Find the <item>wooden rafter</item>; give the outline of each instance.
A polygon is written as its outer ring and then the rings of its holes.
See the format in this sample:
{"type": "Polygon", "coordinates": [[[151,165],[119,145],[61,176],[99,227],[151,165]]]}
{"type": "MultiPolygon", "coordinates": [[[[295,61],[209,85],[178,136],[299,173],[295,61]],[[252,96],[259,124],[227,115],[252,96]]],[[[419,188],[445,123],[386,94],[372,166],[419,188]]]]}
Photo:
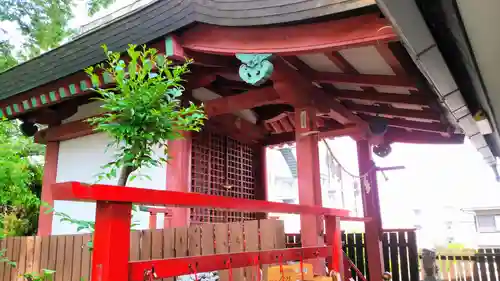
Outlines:
{"type": "Polygon", "coordinates": [[[206,122],[205,126],[208,127],[216,132],[228,135],[234,139],[247,144],[251,144],[256,143],[264,139],[268,134],[265,128],[262,127],[232,114],[224,114],[226,115],[221,115],[211,118],[206,122]]]}
{"type": "MultiPolygon", "coordinates": [[[[346,136],[362,136],[362,130],[355,126],[347,125],[349,126],[343,127],[319,128],[320,132],[319,133],[319,139],[328,138],[332,138],[346,136]]],[[[281,133],[267,136],[266,138],[261,141],[261,145],[270,146],[275,145],[292,142],[295,142],[296,138],[296,132],[284,132],[286,133],[281,133]]]]}
{"type": "Polygon", "coordinates": [[[366,122],[354,114],[333,98],[328,96],[323,90],[313,86],[310,80],[303,76],[297,71],[288,66],[282,58],[278,58],[273,62],[275,69],[271,78],[274,83],[274,87],[280,96],[282,100],[287,102],[296,107],[301,107],[310,106],[315,107],[321,112],[325,112],[329,114],[341,124],[354,123],[361,127],[366,127],[366,122]]]}
{"type": "Polygon", "coordinates": [[[430,121],[440,122],[441,120],[440,114],[429,110],[413,110],[397,108],[390,107],[381,105],[377,106],[363,105],[361,104],[349,103],[345,106],[354,112],[363,113],[376,114],[383,115],[387,115],[395,117],[407,118],[416,119],[420,119],[430,121]]]}
{"type": "Polygon", "coordinates": [[[403,104],[424,106],[428,106],[432,101],[432,96],[426,95],[420,93],[404,94],[382,93],[369,89],[363,91],[347,90],[337,90],[335,89],[331,91],[332,96],[334,96],[342,100],[358,100],[371,101],[376,103],[393,104],[403,104]]]}
{"type": "MultiPolygon", "coordinates": [[[[397,118],[384,118],[385,122],[387,122],[388,126],[396,128],[400,128],[414,130],[434,133],[447,134],[450,132],[450,127],[436,122],[423,122],[413,121],[397,118]]],[[[363,114],[357,114],[362,118],[367,121],[374,118],[374,116],[367,115],[363,114]]]]}
{"type": "Polygon", "coordinates": [[[414,131],[410,132],[406,130],[398,128],[392,128],[384,135],[385,139],[389,142],[409,143],[416,144],[462,144],[464,140],[464,135],[455,134],[451,134],[448,136],[440,134],[425,132],[414,131]]]}
{"type": "Polygon", "coordinates": [[[244,93],[236,95],[224,97],[204,102],[205,110],[209,118],[215,116],[231,113],[237,112],[242,110],[249,109],[260,106],[270,104],[277,103],[281,102],[280,98],[277,92],[271,87],[265,87],[267,88],[256,89],[250,90],[244,93]]]}

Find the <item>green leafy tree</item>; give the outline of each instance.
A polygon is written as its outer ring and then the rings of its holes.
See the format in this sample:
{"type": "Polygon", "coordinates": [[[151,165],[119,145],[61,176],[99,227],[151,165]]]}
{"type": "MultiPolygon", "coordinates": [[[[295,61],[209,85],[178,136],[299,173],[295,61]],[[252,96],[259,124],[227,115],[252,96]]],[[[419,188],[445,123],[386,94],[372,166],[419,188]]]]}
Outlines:
{"type": "Polygon", "coordinates": [[[8,235],[31,235],[36,232],[40,201],[40,196],[42,173],[42,167],[40,163],[44,151],[44,147],[34,143],[32,138],[23,137],[19,129],[19,123],[14,121],[2,121],[0,124],[0,237],[8,235]]]}
{"type": "MultiPolygon", "coordinates": [[[[30,59],[39,55],[44,52],[59,46],[68,38],[77,32],[69,27],[70,20],[73,18],[73,9],[80,0],[0,0],[0,21],[7,21],[16,23],[25,39],[24,43],[19,54],[14,54],[13,49],[7,40],[0,40],[0,72],[1,72],[17,64],[18,62],[30,59]]],[[[93,15],[103,8],[106,8],[116,0],[88,0],[86,3],[87,14],[93,15]]]]}
{"type": "Polygon", "coordinates": [[[165,155],[168,155],[168,141],[182,138],[185,131],[199,131],[206,117],[202,108],[192,103],[184,106],[181,101],[183,76],[188,70],[189,61],[182,65],[174,65],[162,55],[158,55],[156,50],[144,47],[138,51],[136,45],[130,45],[126,53],[128,57],[127,63],[122,59],[120,53],[108,51],[105,45],[103,48],[107,56],[107,62],[96,67],[90,67],[85,70],[91,78],[94,85],[98,85],[98,76],[95,71],[105,71],[115,79],[115,87],[103,89],[98,87],[94,90],[100,94],[100,99],[103,103],[102,108],[108,113],[89,119],[89,123],[96,126],[97,131],[107,133],[112,139],[110,146],[117,147],[119,152],[114,160],[103,167],[105,171],[100,177],[115,178],[121,169],[117,185],[125,186],[131,173],[142,167],[149,167],[162,165],[168,161],[168,157],[162,157],[155,155],[153,150],[155,146],[165,147],[165,155]]]}

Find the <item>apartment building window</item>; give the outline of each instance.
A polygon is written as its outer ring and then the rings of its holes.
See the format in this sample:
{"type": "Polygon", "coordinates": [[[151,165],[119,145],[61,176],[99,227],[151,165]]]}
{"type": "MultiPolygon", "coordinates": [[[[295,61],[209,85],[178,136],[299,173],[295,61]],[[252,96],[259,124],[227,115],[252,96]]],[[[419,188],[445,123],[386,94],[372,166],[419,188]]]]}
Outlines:
{"type": "Polygon", "coordinates": [[[500,232],[500,215],[480,215],[476,216],[476,223],[477,231],[482,233],[495,232],[500,232]]]}

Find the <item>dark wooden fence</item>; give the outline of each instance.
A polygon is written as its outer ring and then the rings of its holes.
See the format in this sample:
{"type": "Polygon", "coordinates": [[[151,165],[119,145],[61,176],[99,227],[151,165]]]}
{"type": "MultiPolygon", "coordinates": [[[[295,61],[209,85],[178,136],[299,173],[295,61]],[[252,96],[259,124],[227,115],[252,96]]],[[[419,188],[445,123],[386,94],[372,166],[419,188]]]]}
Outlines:
{"type": "Polygon", "coordinates": [[[486,249],[479,249],[474,253],[462,253],[456,250],[450,253],[437,253],[437,265],[439,269],[438,275],[441,280],[448,281],[500,281],[500,248],[490,248],[486,249]]]}
{"type": "MultiPolygon", "coordinates": [[[[416,241],[416,235],[414,230],[396,230],[384,232],[382,241],[385,270],[392,273],[392,281],[416,281],[420,280],[419,273],[418,251],[416,241]]],[[[369,278],[368,273],[368,268],[364,240],[365,233],[343,233],[342,238],[344,251],[353,262],[363,275],[369,278]]],[[[286,243],[287,247],[300,247],[300,234],[287,234],[286,239],[286,243]]],[[[361,281],[353,269],[351,274],[356,281],[361,281]]]]}

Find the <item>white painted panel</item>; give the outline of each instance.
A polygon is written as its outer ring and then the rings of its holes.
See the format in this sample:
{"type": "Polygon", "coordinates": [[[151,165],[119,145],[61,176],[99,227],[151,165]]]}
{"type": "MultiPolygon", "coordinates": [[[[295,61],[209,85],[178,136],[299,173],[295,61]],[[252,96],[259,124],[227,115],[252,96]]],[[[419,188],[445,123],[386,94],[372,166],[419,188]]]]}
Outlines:
{"type": "MultiPolygon", "coordinates": [[[[95,175],[101,172],[101,166],[112,160],[115,150],[110,148],[106,152],[106,146],[109,141],[109,137],[104,132],[66,141],[60,142],[56,182],[76,181],[90,183],[94,183],[96,179],[95,175]]],[[[65,213],[76,219],[85,220],[94,220],[95,216],[95,204],[91,203],[86,203],[63,201],[55,201],[54,206],[56,211],[65,213]]],[[[151,180],[144,178],[141,179],[137,178],[127,186],[166,190],[166,167],[153,167],[139,170],[134,174],[141,173],[150,176],[151,180]]],[[[52,234],[71,234],[76,233],[76,226],[66,223],[62,223],[55,217],[52,226],[52,234]]],[[[149,214],[145,212],[139,212],[134,214],[132,221],[138,223],[137,229],[144,229],[148,228],[149,214]]],[[[103,180],[99,183],[108,184],[116,184],[116,179],[110,180],[103,180]]],[[[164,156],[163,149],[157,147],[155,150],[156,155],[164,156]]]]}
{"type": "Polygon", "coordinates": [[[98,101],[97,101],[82,105],[78,107],[77,113],[76,113],[70,117],[62,121],[62,123],[66,123],[74,121],[82,120],[86,118],[100,114],[106,112],[101,108],[102,102],[98,101]]]}
{"type": "Polygon", "coordinates": [[[348,49],[340,50],[339,52],[359,73],[363,74],[386,75],[395,75],[392,69],[389,65],[383,58],[374,46],[367,46],[363,47],[348,49]]]}
{"type": "Polygon", "coordinates": [[[327,72],[342,73],[342,70],[336,65],[327,57],[322,53],[316,53],[312,54],[308,54],[300,55],[297,57],[314,70],[322,72],[327,72]]]}

